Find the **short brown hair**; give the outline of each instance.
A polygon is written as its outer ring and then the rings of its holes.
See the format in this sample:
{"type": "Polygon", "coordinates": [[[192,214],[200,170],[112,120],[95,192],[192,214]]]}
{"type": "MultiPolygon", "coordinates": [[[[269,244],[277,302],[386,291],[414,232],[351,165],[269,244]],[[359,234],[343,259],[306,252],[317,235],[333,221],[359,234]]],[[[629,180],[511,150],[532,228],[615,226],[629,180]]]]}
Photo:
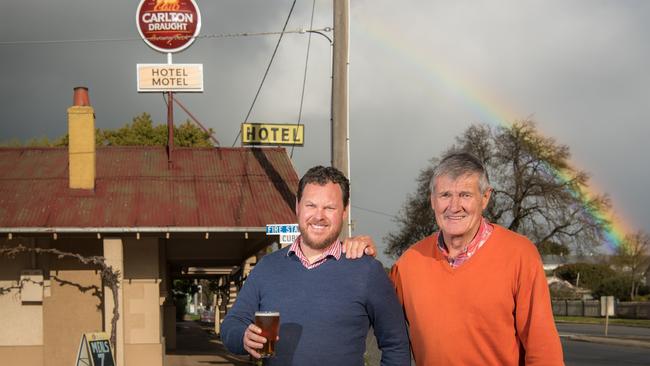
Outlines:
{"type": "Polygon", "coordinates": [[[297,195],[298,202],[301,200],[304,188],[308,184],[315,183],[322,186],[328,183],[333,183],[338,184],[342,192],[342,196],[344,207],[348,206],[350,193],[349,186],[349,181],[341,171],[333,167],[316,166],[309,169],[300,180],[297,195]]]}

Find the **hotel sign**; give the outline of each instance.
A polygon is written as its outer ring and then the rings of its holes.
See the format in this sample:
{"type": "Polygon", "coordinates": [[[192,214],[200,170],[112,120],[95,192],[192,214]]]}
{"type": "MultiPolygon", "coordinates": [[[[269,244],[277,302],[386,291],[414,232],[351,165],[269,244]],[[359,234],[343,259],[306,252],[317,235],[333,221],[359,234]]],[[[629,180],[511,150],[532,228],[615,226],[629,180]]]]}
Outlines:
{"type": "Polygon", "coordinates": [[[178,91],[182,92],[203,92],[203,64],[137,64],[137,92],[144,92],[178,91]]]}
{"type": "Polygon", "coordinates": [[[304,125],[300,124],[274,124],[252,123],[243,123],[241,126],[242,144],[247,145],[298,145],[302,146],[304,143],[304,125]]]}
{"type": "Polygon", "coordinates": [[[138,30],[142,38],[149,46],[158,51],[166,53],[172,53],[181,51],[189,46],[194,40],[199,33],[201,26],[201,19],[199,10],[194,0],[141,0],[138,7],[136,17],[136,22],[138,30]]]}

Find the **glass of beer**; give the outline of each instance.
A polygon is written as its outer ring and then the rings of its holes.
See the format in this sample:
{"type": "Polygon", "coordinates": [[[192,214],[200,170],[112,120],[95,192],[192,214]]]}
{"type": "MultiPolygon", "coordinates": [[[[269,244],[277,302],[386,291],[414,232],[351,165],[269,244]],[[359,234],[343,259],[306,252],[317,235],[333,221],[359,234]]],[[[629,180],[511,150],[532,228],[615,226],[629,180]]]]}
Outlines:
{"type": "Polygon", "coordinates": [[[262,329],[261,336],[265,337],[267,341],[260,350],[258,350],[262,358],[272,357],[275,352],[275,345],[279,330],[280,313],[276,311],[259,311],[255,313],[255,325],[262,329]]]}

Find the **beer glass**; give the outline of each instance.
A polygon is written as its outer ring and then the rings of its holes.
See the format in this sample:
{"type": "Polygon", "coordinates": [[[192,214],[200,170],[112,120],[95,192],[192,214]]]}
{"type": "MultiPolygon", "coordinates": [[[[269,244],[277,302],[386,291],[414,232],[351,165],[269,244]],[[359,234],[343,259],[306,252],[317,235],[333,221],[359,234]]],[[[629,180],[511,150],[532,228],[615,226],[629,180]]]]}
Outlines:
{"type": "Polygon", "coordinates": [[[272,357],[275,352],[275,345],[279,330],[280,313],[276,311],[259,311],[255,313],[255,325],[262,329],[261,336],[265,337],[267,341],[260,350],[258,350],[262,358],[272,357]]]}

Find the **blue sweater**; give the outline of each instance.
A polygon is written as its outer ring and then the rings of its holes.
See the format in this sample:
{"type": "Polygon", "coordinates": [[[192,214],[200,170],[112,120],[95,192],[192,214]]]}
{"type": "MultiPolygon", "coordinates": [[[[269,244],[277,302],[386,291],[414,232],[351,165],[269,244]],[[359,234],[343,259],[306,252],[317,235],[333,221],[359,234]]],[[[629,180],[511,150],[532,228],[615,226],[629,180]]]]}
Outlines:
{"type": "Polygon", "coordinates": [[[382,355],[381,365],[410,365],[410,352],[407,331],[401,307],[397,301],[394,289],[379,261],[366,256],[356,260],[347,260],[344,255],[338,260],[331,258],[316,268],[309,270],[305,268],[295,254],[287,255],[288,247],[265,256],[254,268],[241,290],[234,305],[225,318],[221,326],[221,338],[229,351],[238,354],[246,354],[243,345],[243,335],[248,325],[254,322],[254,311],[280,311],[280,331],[275,356],[268,360],[268,365],[284,365],[312,366],[316,365],[359,366],[364,364],[365,342],[369,327],[373,327],[382,355]]]}

